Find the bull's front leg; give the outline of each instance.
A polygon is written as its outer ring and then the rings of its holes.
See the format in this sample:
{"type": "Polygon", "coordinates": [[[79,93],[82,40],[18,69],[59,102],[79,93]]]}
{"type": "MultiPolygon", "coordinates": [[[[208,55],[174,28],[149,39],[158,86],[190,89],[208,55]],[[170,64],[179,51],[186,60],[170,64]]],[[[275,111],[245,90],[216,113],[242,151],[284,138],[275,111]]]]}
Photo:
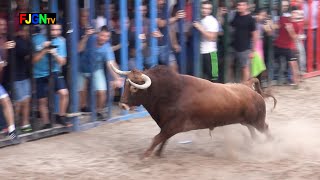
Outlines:
{"type": "Polygon", "coordinates": [[[160,157],[163,149],[164,147],[167,143],[168,139],[166,140],[164,140],[161,144],[159,148],[156,152],[156,156],[160,157]]]}
{"type": "MultiPolygon", "coordinates": [[[[173,135],[170,135],[162,131],[157,135],[155,136],[151,145],[145,152],[143,157],[141,158],[144,158],[149,157],[152,153],[156,146],[163,142],[164,144],[167,140],[168,139],[173,135]]],[[[160,147],[161,150],[159,151],[161,151],[163,147],[160,147]]]]}

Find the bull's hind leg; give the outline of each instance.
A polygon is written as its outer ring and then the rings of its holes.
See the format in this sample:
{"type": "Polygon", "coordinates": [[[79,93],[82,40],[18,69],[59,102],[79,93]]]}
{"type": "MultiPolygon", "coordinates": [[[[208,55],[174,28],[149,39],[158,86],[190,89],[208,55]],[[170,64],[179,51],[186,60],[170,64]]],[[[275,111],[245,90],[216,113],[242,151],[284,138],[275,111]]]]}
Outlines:
{"type": "Polygon", "coordinates": [[[268,139],[268,140],[272,140],[275,138],[271,135],[268,124],[263,121],[260,122],[262,123],[259,123],[256,125],[255,126],[256,129],[260,132],[264,134],[265,134],[268,139]]]}
{"type": "Polygon", "coordinates": [[[247,127],[250,133],[252,139],[255,140],[257,139],[257,135],[255,131],[255,128],[252,126],[248,124],[241,124],[247,127]]]}

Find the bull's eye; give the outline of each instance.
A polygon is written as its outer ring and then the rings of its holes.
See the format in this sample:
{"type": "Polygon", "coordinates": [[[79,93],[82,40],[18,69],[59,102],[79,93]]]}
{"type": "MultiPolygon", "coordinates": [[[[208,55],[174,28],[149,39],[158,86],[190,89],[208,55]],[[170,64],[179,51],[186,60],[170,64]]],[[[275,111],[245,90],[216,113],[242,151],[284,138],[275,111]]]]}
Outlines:
{"type": "Polygon", "coordinates": [[[132,93],[136,93],[138,90],[136,87],[132,86],[130,86],[130,90],[132,93]]]}

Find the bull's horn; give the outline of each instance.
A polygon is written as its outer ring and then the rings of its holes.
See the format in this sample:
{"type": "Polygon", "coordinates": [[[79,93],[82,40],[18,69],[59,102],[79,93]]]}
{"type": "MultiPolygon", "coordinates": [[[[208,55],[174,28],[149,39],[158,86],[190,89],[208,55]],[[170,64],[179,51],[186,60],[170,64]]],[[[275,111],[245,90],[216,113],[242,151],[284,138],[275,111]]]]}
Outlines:
{"type": "Polygon", "coordinates": [[[109,63],[111,67],[114,72],[120,75],[127,75],[131,72],[129,71],[122,71],[114,67],[113,63],[109,63]]]}
{"type": "Polygon", "coordinates": [[[151,79],[147,76],[148,75],[142,74],[142,77],[145,82],[144,84],[140,85],[133,82],[128,78],[129,83],[133,86],[139,89],[148,89],[146,88],[150,87],[151,83],[151,79]]]}

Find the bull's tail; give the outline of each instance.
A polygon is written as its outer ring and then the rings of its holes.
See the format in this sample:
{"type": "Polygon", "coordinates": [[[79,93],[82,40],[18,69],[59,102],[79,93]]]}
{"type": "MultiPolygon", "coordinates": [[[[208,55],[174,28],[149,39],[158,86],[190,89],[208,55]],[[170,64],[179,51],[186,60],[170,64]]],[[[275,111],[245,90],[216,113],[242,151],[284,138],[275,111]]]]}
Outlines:
{"type": "Polygon", "coordinates": [[[255,91],[259,93],[263,98],[267,98],[269,97],[273,98],[274,102],[274,106],[273,109],[275,109],[277,102],[276,98],[272,95],[268,93],[263,92],[260,85],[260,81],[256,78],[253,78],[249,80],[251,85],[250,87],[253,87],[255,91]],[[254,88],[253,86],[254,84],[254,88]]]}

